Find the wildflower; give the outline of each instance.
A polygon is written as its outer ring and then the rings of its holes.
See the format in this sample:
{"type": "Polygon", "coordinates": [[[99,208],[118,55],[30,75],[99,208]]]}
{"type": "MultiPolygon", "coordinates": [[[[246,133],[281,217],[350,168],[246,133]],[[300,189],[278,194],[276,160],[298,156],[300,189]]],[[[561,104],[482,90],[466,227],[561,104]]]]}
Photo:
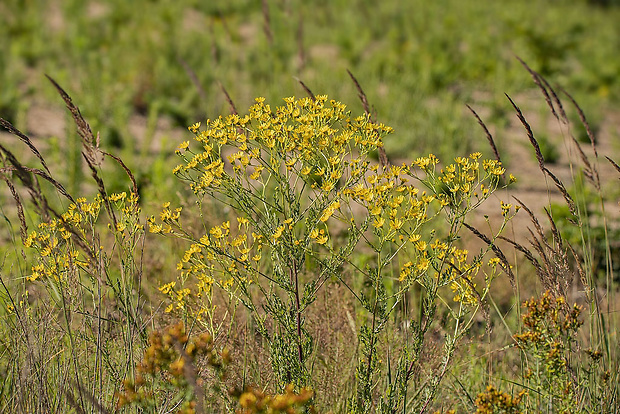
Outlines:
{"type": "Polygon", "coordinates": [[[419,272],[423,272],[427,270],[430,264],[430,261],[425,257],[421,257],[423,258],[420,258],[416,266],[416,268],[419,272]]]}
{"type": "Polygon", "coordinates": [[[113,202],[120,201],[124,200],[126,197],[126,193],[124,192],[120,192],[122,193],[113,193],[113,194],[109,196],[109,200],[113,202]]]}
{"type": "Polygon", "coordinates": [[[382,228],[385,222],[385,221],[383,218],[379,217],[373,221],[373,226],[376,228],[382,228]]]}
{"type": "Polygon", "coordinates": [[[281,237],[285,227],[286,226],[282,225],[278,227],[272,236],[273,240],[277,242],[280,237],[281,237]]]}
{"type": "Polygon", "coordinates": [[[325,222],[333,215],[334,211],[340,208],[340,203],[337,199],[337,201],[335,201],[326,208],[320,218],[320,221],[325,222]]]}
{"type": "Polygon", "coordinates": [[[192,132],[192,133],[196,133],[200,127],[202,123],[198,122],[188,127],[188,130],[192,132]]]}
{"type": "Polygon", "coordinates": [[[398,230],[402,227],[404,223],[401,219],[395,218],[395,219],[390,221],[390,227],[395,230],[398,230]]]}
{"type": "Polygon", "coordinates": [[[167,284],[163,285],[158,288],[159,291],[166,295],[170,293],[176,284],[174,281],[167,284]]]}
{"type": "Polygon", "coordinates": [[[318,244],[324,245],[328,240],[328,236],[323,234],[324,235],[320,235],[316,240],[318,244]]]}

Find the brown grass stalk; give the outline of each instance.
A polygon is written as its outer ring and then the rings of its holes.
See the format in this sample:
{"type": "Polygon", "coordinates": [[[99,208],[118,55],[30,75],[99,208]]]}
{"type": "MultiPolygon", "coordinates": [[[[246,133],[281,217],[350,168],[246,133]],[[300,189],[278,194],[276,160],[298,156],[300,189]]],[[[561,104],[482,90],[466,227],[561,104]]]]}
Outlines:
{"type": "MultiPolygon", "coordinates": [[[[376,118],[376,113],[371,113],[370,106],[366,95],[358,81],[351,71],[347,69],[348,74],[352,80],[358,92],[359,99],[362,103],[365,112],[368,117],[374,122],[376,118]]],[[[377,148],[379,156],[379,160],[381,165],[384,170],[386,170],[390,167],[390,163],[388,159],[387,155],[383,146],[377,148]]]]}
{"type": "Polygon", "coordinates": [[[273,33],[271,28],[271,24],[268,0],[262,0],[262,5],[263,25],[263,29],[266,37],[270,46],[273,44],[273,33]]]}
{"type": "Polygon", "coordinates": [[[502,267],[508,278],[514,290],[516,287],[516,279],[508,260],[500,248],[488,237],[472,226],[464,222],[463,225],[481,240],[487,244],[492,250],[502,263],[502,267]]]}
{"type": "Polygon", "coordinates": [[[316,100],[316,97],[306,84],[300,79],[296,77],[293,78],[301,85],[301,86],[309,97],[314,101],[316,100]]]}
{"type": "Polygon", "coordinates": [[[484,131],[490,146],[497,161],[501,163],[500,155],[492,135],[485,124],[476,112],[470,105],[466,104],[466,106],[472,113],[477,120],[479,124],[483,129],[484,131]]]}
{"type": "Polygon", "coordinates": [[[225,96],[226,99],[229,105],[230,110],[233,115],[237,115],[239,113],[238,112],[235,105],[226,89],[221,82],[218,82],[221,90],[225,96]]]}
{"type": "Polygon", "coordinates": [[[41,163],[43,167],[47,172],[49,174],[51,174],[48,168],[44,159],[32,142],[31,139],[16,128],[9,122],[1,117],[0,119],[0,124],[10,133],[17,136],[23,142],[27,145],[30,150],[38,159],[41,163]]]}
{"type": "Polygon", "coordinates": [[[605,156],[605,157],[612,165],[616,170],[616,171],[620,173],[620,166],[613,160],[609,157],[605,156]]]}
{"type": "Polygon", "coordinates": [[[569,123],[562,105],[558,98],[554,90],[550,86],[546,80],[538,73],[529,67],[520,57],[516,56],[516,58],[524,67],[530,74],[534,82],[542,92],[546,102],[552,113],[557,120],[566,124],[569,123]],[[560,117],[557,113],[553,102],[554,102],[558,105],[558,109],[562,116],[560,117]],[[551,95],[554,98],[552,103],[551,95]]]}

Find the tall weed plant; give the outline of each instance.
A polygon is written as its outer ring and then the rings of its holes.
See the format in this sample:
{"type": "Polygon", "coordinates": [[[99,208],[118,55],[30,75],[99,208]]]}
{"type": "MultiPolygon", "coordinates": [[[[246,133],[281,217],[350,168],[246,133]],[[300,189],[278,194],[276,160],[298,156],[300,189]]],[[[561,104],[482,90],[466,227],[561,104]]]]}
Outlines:
{"type": "MultiPolygon", "coordinates": [[[[184,141],[177,152],[183,161],[173,171],[195,193],[197,213],[202,215],[204,210],[231,207],[229,219],[212,227],[207,223],[199,230],[182,225],[181,210],[166,203],[159,217],[149,219],[150,231],[185,239],[190,245],[176,267],[180,272],[178,280],[159,287],[171,299],[167,310],[201,324],[214,335],[222,334],[213,318],[213,292],[219,289],[243,304],[267,344],[272,371],[278,391],[291,384],[296,388],[314,386],[309,367],[310,356],[315,350],[314,339],[305,322],[318,293],[330,279],[347,286],[364,315],[357,334],[359,343],[355,390],[347,409],[354,412],[391,412],[405,408],[425,411],[447,371],[459,341],[473,323],[488,294],[491,282],[509,264],[497,258],[486,258],[492,247],[471,254],[456,243],[470,214],[502,184],[505,170],[497,160],[483,160],[478,152],[441,167],[436,156],[421,157],[409,165],[379,165],[370,161],[369,154],[382,148],[384,136],[393,131],[387,126],[371,122],[368,115],[352,116],[344,104],[321,96],[300,99],[286,98],[283,105],[273,108],[260,97],[245,116],[235,114],[208,121],[204,130],[199,123],[188,128],[195,134],[194,142],[184,141]],[[446,305],[447,314],[443,358],[424,384],[412,394],[412,379],[432,325],[437,321],[438,304],[446,305]],[[378,352],[385,328],[404,301],[415,290],[420,302],[420,314],[410,322],[408,341],[396,346],[396,355],[384,363],[378,352]],[[364,266],[358,266],[356,256],[363,253],[372,257],[364,266]],[[366,289],[356,289],[355,280],[363,280],[366,289]]],[[[515,212],[511,205],[501,203],[503,219],[498,235],[515,212]]]]}

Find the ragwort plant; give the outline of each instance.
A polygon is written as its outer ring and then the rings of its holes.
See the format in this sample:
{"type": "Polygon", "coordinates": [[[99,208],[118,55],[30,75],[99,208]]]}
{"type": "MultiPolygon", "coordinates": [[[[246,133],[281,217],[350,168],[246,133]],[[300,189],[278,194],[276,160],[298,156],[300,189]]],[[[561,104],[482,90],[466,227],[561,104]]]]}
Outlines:
{"type": "MultiPolygon", "coordinates": [[[[273,109],[259,97],[246,116],[235,114],[207,121],[204,130],[199,123],[189,127],[195,140],[183,142],[176,153],[184,160],[172,171],[193,190],[199,211],[224,205],[232,207],[235,216],[211,227],[206,223],[200,232],[182,225],[179,208],[173,210],[167,202],[159,218],[149,218],[150,231],[186,239],[191,245],[178,263],[179,279],[160,288],[171,300],[167,309],[204,324],[215,335],[221,334],[213,317],[213,293],[216,288],[235,298],[250,312],[260,334],[267,340],[272,368],[278,388],[313,386],[307,362],[314,348],[312,333],[306,327],[305,316],[322,286],[329,280],[336,280],[347,287],[366,315],[358,334],[360,346],[356,380],[357,393],[348,402],[352,412],[391,412],[399,407],[424,409],[430,404],[451,360],[457,343],[473,322],[473,315],[482,307],[492,281],[507,262],[496,258],[483,262],[491,246],[472,256],[456,244],[467,216],[497,189],[505,172],[498,160],[481,160],[481,153],[456,158],[454,163],[441,168],[439,160],[431,154],[406,166],[374,165],[368,154],[383,147],[383,138],[393,130],[385,125],[371,122],[368,115],[352,117],[346,106],[325,96],[304,99],[286,98],[283,105],[273,109]],[[382,331],[412,287],[419,286],[422,296],[419,321],[412,320],[410,340],[401,346],[396,369],[381,380],[384,367],[378,355],[382,331]],[[452,333],[446,336],[442,363],[419,389],[409,389],[439,303],[444,301],[449,311],[452,333]],[[360,251],[370,252],[373,258],[369,265],[360,268],[353,257],[360,251]],[[351,280],[361,277],[371,289],[356,292],[351,280]],[[421,190],[413,185],[416,181],[427,189],[421,190]],[[448,230],[440,234],[445,220],[448,230]]],[[[514,213],[510,205],[501,203],[504,220],[498,234],[514,213]]]]}

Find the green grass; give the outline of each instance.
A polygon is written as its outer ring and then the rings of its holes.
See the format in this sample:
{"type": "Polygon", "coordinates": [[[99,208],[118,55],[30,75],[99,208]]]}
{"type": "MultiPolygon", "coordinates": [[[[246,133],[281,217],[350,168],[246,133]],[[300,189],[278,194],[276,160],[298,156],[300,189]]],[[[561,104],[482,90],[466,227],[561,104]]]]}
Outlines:
{"type": "MultiPolygon", "coordinates": [[[[405,139],[387,143],[389,152],[411,156],[432,151],[444,155],[471,150],[477,143],[474,138],[475,123],[463,110],[463,102],[479,105],[506,106],[502,93],[531,87],[528,78],[513,56],[518,55],[544,75],[573,91],[580,102],[585,95],[601,104],[620,100],[618,78],[619,10],[598,8],[581,1],[522,1],[507,5],[491,1],[468,2],[448,0],[426,4],[414,2],[325,2],[267,1],[272,43],[264,33],[264,15],[260,2],[232,1],[203,4],[191,1],[169,2],[136,1],[130,5],[120,1],[82,2],[10,1],[2,3],[0,77],[3,87],[0,103],[8,120],[23,122],[29,104],[42,99],[54,105],[53,91],[45,85],[42,73],[48,73],[79,97],[83,112],[101,134],[103,143],[121,145],[137,154],[145,143],[136,143],[128,131],[129,115],[138,112],[154,118],[168,116],[180,127],[227,111],[227,104],[217,85],[221,81],[239,107],[246,107],[254,97],[263,95],[273,101],[285,96],[305,94],[293,78],[300,78],[316,93],[326,93],[342,99],[355,97],[355,90],[345,71],[349,68],[360,81],[380,119],[403,133],[405,139]],[[193,84],[181,61],[191,68],[204,91],[203,97],[193,84]]],[[[143,164],[140,160],[127,159],[136,166],[143,164]]]]}

